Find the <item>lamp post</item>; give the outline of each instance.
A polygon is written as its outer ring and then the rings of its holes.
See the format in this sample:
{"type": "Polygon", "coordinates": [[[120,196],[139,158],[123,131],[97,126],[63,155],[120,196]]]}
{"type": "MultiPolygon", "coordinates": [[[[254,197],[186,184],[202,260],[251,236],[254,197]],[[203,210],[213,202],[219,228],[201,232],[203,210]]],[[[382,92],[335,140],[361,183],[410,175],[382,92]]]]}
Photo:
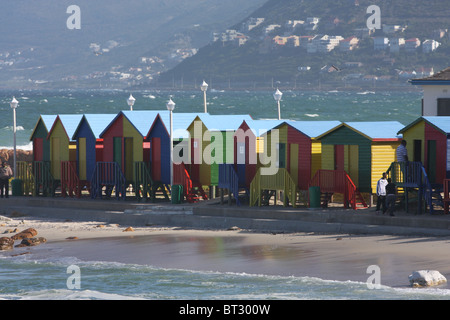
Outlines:
{"type": "Polygon", "coordinates": [[[280,101],[282,97],[282,92],[277,88],[276,92],[273,95],[274,98],[277,103],[278,109],[278,120],[281,120],[280,102],[280,101]]]}
{"type": "Polygon", "coordinates": [[[132,95],[131,93],[129,97],[127,100],[127,102],[130,107],[130,111],[133,111],[133,106],[136,100],[132,95]]]}
{"type": "Polygon", "coordinates": [[[167,108],[170,113],[170,177],[171,191],[173,187],[173,124],[172,113],[175,107],[175,103],[173,102],[171,98],[170,99],[166,105],[167,108]]]}
{"type": "Polygon", "coordinates": [[[16,109],[19,103],[18,102],[15,98],[14,96],[13,99],[10,103],[10,105],[13,110],[13,136],[14,154],[14,159],[13,157],[14,165],[14,178],[16,178],[16,109]]]}
{"type": "Polygon", "coordinates": [[[206,93],[208,86],[208,85],[204,80],[202,84],[201,86],[202,87],[200,87],[203,92],[204,102],[204,113],[207,113],[207,108],[206,93]]]}

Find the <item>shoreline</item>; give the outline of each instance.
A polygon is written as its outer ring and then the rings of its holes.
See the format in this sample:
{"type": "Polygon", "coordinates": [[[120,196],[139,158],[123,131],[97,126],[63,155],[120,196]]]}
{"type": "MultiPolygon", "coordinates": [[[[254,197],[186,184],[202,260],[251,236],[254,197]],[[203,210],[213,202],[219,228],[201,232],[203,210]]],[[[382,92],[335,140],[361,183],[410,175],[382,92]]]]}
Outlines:
{"type": "MultiPolygon", "coordinates": [[[[179,269],[210,272],[227,272],[281,276],[314,277],[326,280],[367,282],[369,275],[366,269],[371,265],[379,265],[381,272],[381,284],[389,287],[409,288],[408,276],[414,271],[424,269],[439,270],[446,278],[450,278],[450,257],[444,254],[450,245],[450,237],[435,237],[376,235],[360,235],[306,232],[274,233],[240,229],[228,230],[218,229],[212,230],[159,226],[133,227],[134,231],[123,232],[129,226],[99,221],[72,221],[33,217],[25,217],[10,218],[2,216],[0,222],[0,233],[13,227],[23,230],[31,227],[39,231],[37,236],[45,237],[48,242],[35,247],[15,248],[10,251],[0,252],[1,255],[10,256],[28,252],[54,255],[59,258],[74,257],[84,262],[92,261],[115,262],[128,264],[149,265],[159,268],[179,269]],[[68,237],[78,237],[69,241],[68,237]]],[[[445,284],[437,288],[450,289],[449,285],[445,284]]]]}

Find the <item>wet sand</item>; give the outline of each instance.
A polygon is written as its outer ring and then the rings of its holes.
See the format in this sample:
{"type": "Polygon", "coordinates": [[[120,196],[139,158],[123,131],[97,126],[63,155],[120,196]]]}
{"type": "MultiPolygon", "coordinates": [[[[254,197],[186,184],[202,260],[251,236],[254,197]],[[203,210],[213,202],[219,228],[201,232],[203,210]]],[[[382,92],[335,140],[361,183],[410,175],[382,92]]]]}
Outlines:
{"type": "Polygon", "coordinates": [[[381,273],[381,284],[393,287],[409,287],[408,275],[416,270],[427,269],[437,270],[450,279],[450,257],[447,253],[450,246],[450,237],[433,237],[377,236],[299,233],[257,233],[244,230],[191,230],[175,228],[144,227],[134,228],[134,231],[124,232],[127,226],[97,222],[79,222],[16,218],[6,221],[0,221],[0,233],[15,226],[19,231],[32,227],[38,231],[38,236],[47,238],[47,243],[36,247],[18,248],[0,254],[15,254],[31,252],[38,256],[55,255],[62,257],[75,257],[84,261],[105,261],[149,265],[157,267],[194,270],[289,276],[307,276],[330,280],[366,282],[371,274],[367,273],[367,268],[372,265],[379,265],[381,273]],[[67,239],[76,236],[76,240],[67,239]]]}

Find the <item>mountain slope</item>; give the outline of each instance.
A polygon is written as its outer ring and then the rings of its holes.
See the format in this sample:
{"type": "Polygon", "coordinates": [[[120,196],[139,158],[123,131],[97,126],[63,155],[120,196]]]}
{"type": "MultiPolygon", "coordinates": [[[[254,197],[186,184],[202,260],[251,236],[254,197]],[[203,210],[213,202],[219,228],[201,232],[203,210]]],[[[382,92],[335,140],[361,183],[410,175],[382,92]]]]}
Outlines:
{"type": "MultiPolygon", "coordinates": [[[[290,0],[279,1],[270,0],[262,6],[248,17],[265,18],[264,23],[248,32],[249,40],[239,47],[218,41],[201,48],[196,55],[184,61],[172,69],[162,74],[158,84],[170,83],[181,78],[185,84],[203,79],[209,79],[213,82],[226,84],[230,82],[263,83],[267,84],[271,81],[293,82],[302,81],[306,83],[318,81],[323,67],[334,65],[343,70],[345,62],[352,61],[361,62],[364,66],[364,73],[369,74],[397,76],[395,69],[406,70],[421,67],[433,67],[436,71],[448,66],[448,57],[450,50],[448,34],[443,39],[439,39],[442,47],[430,54],[424,54],[419,50],[413,54],[390,54],[388,50],[375,52],[372,38],[360,40],[359,49],[346,53],[335,50],[325,54],[307,54],[306,49],[292,48],[285,46],[273,47],[271,40],[275,35],[281,35],[276,30],[264,38],[262,29],[271,24],[283,25],[287,20],[305,20],[309,17],[319,17],[320,21],[316,30],[312,31],[300,30],[295,35],[339,35],[345,38],[355,35],[355,29],[366,27],[366,22],[371,15],[365,12],[370,5],[380,6],[382,24],[400,25],[406,27],[405,31],[394,35],[407,39],[417,37],[423,40],[429,38],[435,29],[447,29],[449,25],[450,8],[445,1],[435,0],[426,1],[416,0],[290,0]],[[298,72],[299,66],[309,66],[312,72],[298,72]]],[[[384,36],[382,30],[377,30],[372,36],[384,36]]],[[[326,77],[330,79],[337,79],[340,75],[336,73],[326,77]]],[[[232,25],[231,29],[239,29],[242,23],[232,25]]]]}
{"type": "Polygon", "coordinates": [[[68,76],[84,76],[92,73],[110,71],[113,66],[135,66],[141,56],[166,54],[176,48],[177,41],[183,38],[189,47],[196,48],[205,45],[210,39],[210,30],[219,30],[239,21],[264,2],[264,0],[249,0],[244,2],[236,0],[221,1],[217,0],[192,0],[188,1],[172,0],[131,0],[127,1],[109,0],[78,0],[74,3],[79,6],[81,14],[81,30],[68,30],[66,23],[71,14],[65,11],[75,2],[66,0],[48,0],[34,1],[18,0],[16,1],[4,1],[0,15],[2,30],[0,37],[0,83],[7,85],[13,79],[19,80],[36,79],[55,81],[68,76]]]}

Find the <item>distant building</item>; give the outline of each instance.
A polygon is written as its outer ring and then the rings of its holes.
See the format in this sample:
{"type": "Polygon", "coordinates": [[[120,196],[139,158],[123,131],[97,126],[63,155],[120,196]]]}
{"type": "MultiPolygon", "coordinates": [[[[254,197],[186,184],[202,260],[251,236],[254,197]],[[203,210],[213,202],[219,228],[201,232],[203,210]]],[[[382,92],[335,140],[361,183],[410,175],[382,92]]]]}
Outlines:
{"type": "Polygon", "coordinates": [[[388,35],[393,34],[397,32],[403,32],[406,28],[399,25],[391,25],[383,24],[382,28],[383,32],[383,33],[388,35]]]}
{"type": "Polygon", "coordinates": [[[374,29],[362,28],[356,28],[358,29],[354,29],[354,33],[356,37],[363,39],[369,38],[374,32],[374,29]]]}
{"type": "Polygon", "coordinates": [[[436,50],[436,49],[442,44],[434,40],[428,39],[422,43],[422,49],[423,53],[430,53],[436,50]]]}
{"type": "Polygon", "coordinates": [[[450,116],[450,67],[428,77],[409,80],[412,85],[420,85],[423,89],[422,112],[422,116],[450,116]]]}
{"type": "Polygon", "coordinates": [[[350,68],[358,68],[363,66],[363,63],[361,62],[345,62],[344,65],[345,67],[350,68]]]}
{"type": "Polygon", "coordinates": [[[389,39],[386,37],[374,37],[373,40],[374,46],[374,50],[377,51],[382,51],[386,50],[389,46],[389,39]]]}
{"type": "Polygon", "coordinates": [[[390,40],[390,44],[389,49],[391,53],[399,53],[401,49],[403,49],[405,45],[405,39],[403,38],[393,38],[391,39],[390,40]]]}
{"type": "Polygon", "coordinates": [[[418,38],[413,38],[405,40],[405,50],[406,52],[411,53],[416,52],[417,48],[420,46],[421,42],[418,38]]]}
{"type": "Polygon", "coordinates": [[[345,52],[351,51],[358,47],[359,41],[359,40],[357,37],[353,36],[348,38],[347,38],[340,41],[339,43],[339,47],[340,51],[345,52]]]}
{"type": "Polygon", "coordinates": [[[262,23],[264,22],[265,18],[254,18],[252,17],[250,18],[242,24],[241,30],[242,32],[246,32],[250,31],[254,28],[258,26],[262,23]]]}
{"type": "Polygon", "coordinates": [[[285,24],[285,30],[288,32],[293,32],[300,27],[304,25],[305,21],[303,20],[288,20],[285,24]]]}
{"type": "Polygon", "coordinates": [[[310,31],[316,30],[317,28],[318,22],[319,24],[320,19],[316,17],[308,17],[305,24],[304,25],[304,29],[310,31]]]}

